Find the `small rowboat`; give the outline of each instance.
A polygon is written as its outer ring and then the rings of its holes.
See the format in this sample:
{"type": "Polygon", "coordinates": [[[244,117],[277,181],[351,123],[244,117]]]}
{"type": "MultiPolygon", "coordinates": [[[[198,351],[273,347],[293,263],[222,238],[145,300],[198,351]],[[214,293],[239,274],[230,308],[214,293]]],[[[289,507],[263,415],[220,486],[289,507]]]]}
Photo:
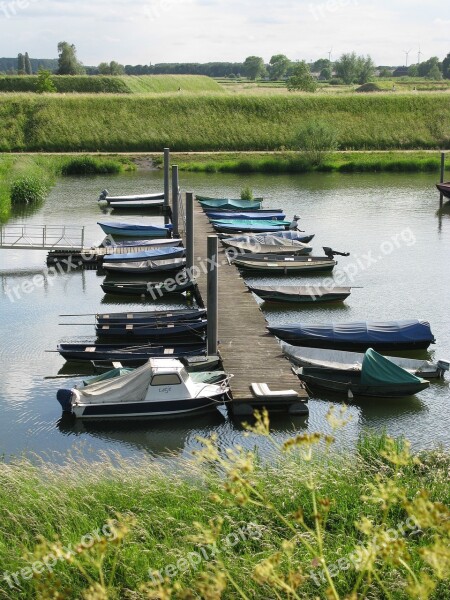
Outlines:
{"type": "Polygon", "coordinates": [[[300,232],[288,230],[290,231],[279,231],[267,233],[247,233],[243,235],[227,234],[219,234],[219,237],[224,245],[230,244],[233,242],[245,242],[254,245],[261,244],[278,245],[282,246],[292,244],[293,246],[297,242],[304,244],[310,243],[314,237],[314,234],[310,235],[306,235],[300,232]]]}
{"type": "Polygon", "coordinates": [[[227,248],[233,249],[243,253],[274,254],[303,255],[309,254],[312,250],[312,247],[306,244],[292,240],[285,240],[282,238],[276,238],[269,235],[263,235],[254,237],[246,236],[242,236],[234,238],[221,240],[223,245],[227,248]],[[261,241],[257,240],[261,237],[261,241]]]}
{"type": "Polygon", "coordinates": [[[252,211],[244,212],[246,211],[232,213],[228,212],[212,211],[207,211],[206,213],[207,217],[211,220],[226,220],[230,218],[240,220],[257,220],[282,221],[286,219],[286,215],[281,212],[266,211],[268,212],[256,211],[252,211]]]}
{"type": "MultiPolygon", "coordinates": [[[[351,371],[356,372],[361,371],[364,355],[363,353],[352,352],[328,349],[301,347],[291,345],[285,342],[280,342],[281,348],[286,357],[294,364],[298,366],[305,367],[325,368],[329,371],[351,371]]],[[[415,375],[426,379],[437,378],[443,378],[445,371],[449,371],[449,361],[440,361],[433,363],[430,361],[388,356],[387,359],[394,364],[415,375]]]]}
{"type": "Polygon", "coordinates": [[[185,253],[185,249],[181,247],[168,247],[151,249],[139,252],[133,252],[124,254],[122,253],[113,253],[104,256],[104,263],[115,263],[134,262],[144,260],[151,260],[156,261],[183,257],[185,253]]]}
{"type": "Polygon", "coordinates": [[[287,229],[291,223],[290,221],[247,220],[241,220],[225,219],[223,220],[211,220],[211,223],[217,232],[226,233],[252,232],[259,233],[283,231],[287,229]]]}
{"type": "Polygon", "coordinates": [[[116,209],[126,209],[130,210],[137,209],[152,209],[162,207],[164,204],[164,199],[157,199],[155,200],[132,200],[134,201],[119,200],[109,201],[108,203],[111,208],[116,209]]]}
{"type": "Polygon", "coordinates": [[[129,341],[118,344],[74,343],[62,343],[57,346],[57,350],[62,357],[68,361],[102,361],[121,362],[128,365],[135,364],[148,360],[151,356],[172,356],[176,357],[187,356],[195,356],[206,353],[205,343],[201,342],[193,342],[182,344],[171,345],[153,344],[141,344],[137,345],[131,344],[129,341]]]}
{"type": "Polygon", "coordinates": [[[121,312],[111,313],[104,313],[95,315],[96,322],[101,325],[117,323],[155,323],[191,321],[202,319],[206,317],[207,311],[204,309],[196,309],[194,310],[184,309],[169,311],[152,311],[130,312],[125,313],[121,312]]]}
{"type": "Polygon", "coordinates": [[[336,261],[325,257],[295,256],[289,256],[269,254],[254,254],[252,255],[243,255],[233,259],[231,262],[241,269],[261,272],[289,274],[295,272],[313,272],[328,271],[332,270],[337,263],[336,261]]]}
{"type": "Polygon", "coordinates": [[[323,368],[307,367],[299,368],[296,372],[300,379],[311,386],[316,386],[329,391],[343,393],[350,398],[354,396],[377,397],[389,398],[394,397],[402,397],[412,395],[429,388],[430,382],[424,379],[419,378],[398,366],[370,348],[365,353],[360,371],[337,371],[323,368]]]}
{"type": "Polygon", "coordinates": [[[144,296],[149,296],[154,299],[158,299],[166,295],[179,294],[192,290],[195,284],[192,281],[186,280],[181,283],[176,283],[176,281],[164,282],[122,282],[104,281],[101,287],[105,294],[144,296]]]}
{"type": "Polygon", "coordinates": [[[110,248],[119,247],[117,248],[128,247],[145,247],[151,249],[157,248],[172,247],[177,247],[183,244],[183,240],[180,238],[160,239],[148,240],[117,240],[113,242],[108,236],[102,243],[100,247],[110,248]]]}
{"type": "Polygon", "coordinates": [[[447,198],[448,199],[450,199],[450,182],[445,182],[447,183],[436,184],[437,189],[443,194],[443,196],[447,198]]]}
{"type": "Polygon", "coordinates": [[[170,233],[172,229],[172,225],[167,225],[163,227],[148,225],[143,225],[130,223],[108,222],[98,222],[98,225],[101,227],[105,234],[121,237],[145,238],[146,237],[150,238],[169,237],[170,233]]]}
{"type": "Polygon", "coordinates": [[[249,290],[254,293],[266,302],[306,303],[328,302],[337,301],[344,301],[351,293],[351,288],[347,287],[336,287],[332,289],[324,287],[316,286],[248,286],[249,290]]]}
{"type": "Polygon", "coordinates": [[[365,351],[369,348],[376,348],[381,351],[414,350],[428,348],[430,344],[436,342],[428,321],[410,320],[381,322],[362,322],[315,324],[308,324],[300,323],[266,327],[270,332],[283,340],[297,346],[355,351],[365,351]]]}
{"type": "Polygon", "coordinates": [[[197,195],[197,198],[203,210],[221,210],[225,209],[230,210],[243,210],[247,211],[252,210],[258,210],[262,208],[263,198],[255,199],[250,201],[246,200],[230,199],[208,199],[202,200],[197,195]]]}
{"type": "Polygon", "coordinates": [[[125,323],[119,324],[115,323],[104,325],[99,323],[95,329],[97,336],[120,337],[139,337],[149,339],[157,338],[157,340],[201,336],[206,329],[207,325],[207,319],[198,320],[190,322],[160,323],[153,323],[149,324],[143,323],[129,324],[125,323]]]}
{"type": "Polygon", "coordinates": [[[122,262],[103,262],[103,268],[109,272],[114,273],[125,273],[142,275],[161,272],[178,271],[184,268],[186,264],[186,258],[170,258],[172,259],[152,260],[130,261],[129,260],[122,262]]]}
{"type": "Polygon", "coordinates": [[[219,384],[196,383],[182,363],[176,359],[160,358],[151,358],[145,365],[133,371],[110,380],[102,381],[90,384],[81,389],[59,390],[56,396],[64,412],[69,412],[80,418],[104,419],[108,418],[163,417],[185,416],[191,413],[198,413],[205,410],[215,410],[218,403],[222,403],[229,389],[226,381],[219,384]]]}
{"type": "Polygon", "coordinates": [[[153,201],[164,201],[164,192],[148,194],[128,195],[110,196],[108,190],[104,189],[100,194],[98,201],[105,201],[111,204],[117,202],[130,202],[153,201]]]}

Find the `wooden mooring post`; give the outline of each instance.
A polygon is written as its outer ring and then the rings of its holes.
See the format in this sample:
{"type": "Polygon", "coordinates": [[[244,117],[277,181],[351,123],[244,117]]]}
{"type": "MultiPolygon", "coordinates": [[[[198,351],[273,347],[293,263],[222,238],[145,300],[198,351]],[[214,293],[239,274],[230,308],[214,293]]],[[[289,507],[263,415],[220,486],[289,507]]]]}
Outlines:
{"type": "Polygon", "coordinates": [[[172,215],[173,233],[174,237],[178,237],[179,231],[179,179],[178,166],[173,164],[172,169],[172,215]]]}
{"type": "Polygon", "coordinates": [[[166,226],[170,221],[169,217],[170,201],[170,148],[164,148],[164,219],[166,226]]]}
{"type": "Polygon", "coordinates": [[[194,264],[194,202],[193,193],[187,191],[186,196],[186,264],[186,268],[191,275],[194,264]]]}
{"type": "Polygon", "coordinates": [[[215,235],[208,235],[207,240],[207,306],[208,314],[207,337],[207,350],[208,356],[213,356],[217,354],[218,346],[218,237],[215,235]]]}
{"type": "MultiPolygon", "coordinates": [[[[441,158],[440,179],[440,184],[444,183],[445,177],[445,159],[446,157],[445,152],[441,152],[441,158]]],[[[443,200],[444,196],[442,192],[440,192],[440,208],[442,208],[443,204],[443,200]]]]}

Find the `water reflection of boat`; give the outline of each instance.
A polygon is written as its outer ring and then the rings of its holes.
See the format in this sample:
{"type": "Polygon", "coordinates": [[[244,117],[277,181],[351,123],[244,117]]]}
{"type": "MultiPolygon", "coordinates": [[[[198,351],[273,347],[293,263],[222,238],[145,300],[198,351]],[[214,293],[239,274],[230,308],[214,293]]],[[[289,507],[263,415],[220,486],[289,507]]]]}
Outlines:
{"type": "Polygon", "coordinates": [[[195,440],[196,436],[207,437],[226,422],[225,416],[218,410],[202,415],[198,414],[191,418],[187,416],[180,420],[168,422],[164,421],[146,420],[141,418],[137,421],[118,422],[114,421],[102,422],[76,418],[72,415],[66,414],[58,421],[57,426],[60,432],[67,436],[87,436],[111,443],[119,443],[126,447],[144,450],[157,455],[168,453],[181,452],[191,440],[195,440]]]}

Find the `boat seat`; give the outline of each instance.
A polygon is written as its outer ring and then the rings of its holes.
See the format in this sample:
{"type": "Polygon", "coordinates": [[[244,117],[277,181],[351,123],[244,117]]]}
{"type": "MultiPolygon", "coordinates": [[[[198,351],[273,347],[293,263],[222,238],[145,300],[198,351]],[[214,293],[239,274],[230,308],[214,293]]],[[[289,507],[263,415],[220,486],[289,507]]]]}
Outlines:
{"type": "Polygon", "coordinates": [[[258,398],[298,398],[298,393],[294,390],[282,390],[272,391],[266,383],[252,383],[251,388],[253,395],[258,398]]]}

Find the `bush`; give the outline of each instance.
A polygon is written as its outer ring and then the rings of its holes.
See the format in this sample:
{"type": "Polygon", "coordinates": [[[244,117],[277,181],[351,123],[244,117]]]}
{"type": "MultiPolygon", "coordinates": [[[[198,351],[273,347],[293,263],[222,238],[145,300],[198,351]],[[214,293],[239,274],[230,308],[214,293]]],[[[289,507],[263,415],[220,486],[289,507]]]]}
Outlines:
{"type": "Polygon", "coordinates": [[[296,143],[300,149],[304,152],[309,161],[316,166],[321,165],[324,161],[328,153],[337,149],[337,138],[335,129],[328,124],[321,121],[311,121],[299,130],[296,137],[296,143]]]}
{"type": "Polygon", "coordinates": [[[90,156],[85,156],[81,157],[70,158],[62,167],[62,175],[83,175],[106,174],[110,174],[119,173],[122,169],[121,164],[117,161],[105,159],[100,159],[90,156]]]}
{"type": "Polygon", "coordinates": [[[240,195],[241,200],[251,200],[254,198],[253,191],[249,186],[242,188],[240,195]]]}
{"type": "Polygon", "coordinates": [[[47,192],[47,186],[43,180],[35,176],[24,176],[15,180],[12,184],[10,190],[11,204],[16,205],[40,202],[44,200],[47,192]]]}
{"type": "Polygon", "coordinates": [[[383,91],[379,86],[374,83],[369,82],[362,85],[355,90],[355,91],[360,93],[379,92],[383,91]]]}
{"type": "Polygon", "coordinates": [[[329,82],[329,84],[335,86],[339,85],[343,85],[344,83],[342,79],[338,78],[332,78],[329,82]]]}

